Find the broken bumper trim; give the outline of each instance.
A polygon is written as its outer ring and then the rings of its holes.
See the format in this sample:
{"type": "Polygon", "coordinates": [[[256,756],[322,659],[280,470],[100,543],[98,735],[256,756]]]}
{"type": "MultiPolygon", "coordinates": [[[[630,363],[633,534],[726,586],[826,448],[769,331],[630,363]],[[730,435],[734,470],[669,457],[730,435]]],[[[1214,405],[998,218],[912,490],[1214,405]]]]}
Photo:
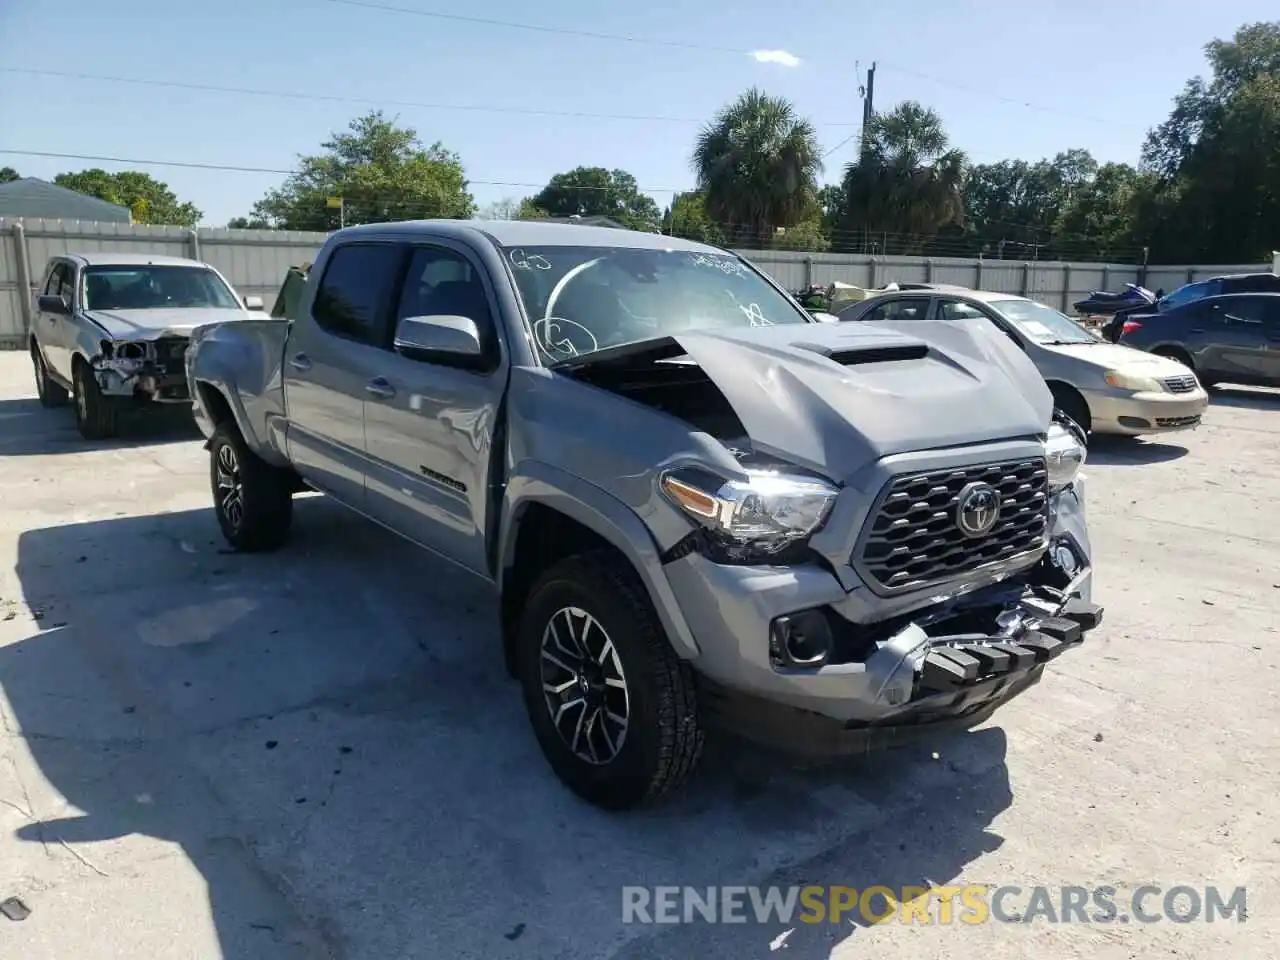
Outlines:
{"type": "Polygon", "coordinates": [[[1040,681],[1046,665],[1082,643],[1085,634],[1102,622],[1103,608],[1064,592],[1039,587],[1034,617],[1012,635],[965,635],[934,637],[915,662],[912,698],[875,723],[843,722],[809,711],[708,684],[704,699],[711,722],[756,742],[794,754],[813,757],[859,755],[887,749],[945,731],[965,730],[986,721],[1001,707],[1040,681]]]}

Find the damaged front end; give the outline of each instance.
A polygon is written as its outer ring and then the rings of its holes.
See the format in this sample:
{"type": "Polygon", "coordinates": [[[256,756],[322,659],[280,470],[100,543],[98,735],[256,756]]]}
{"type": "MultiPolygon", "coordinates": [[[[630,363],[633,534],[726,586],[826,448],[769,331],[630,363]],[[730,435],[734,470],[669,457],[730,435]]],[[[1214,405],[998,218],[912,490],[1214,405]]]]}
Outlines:
{"type": "Polygon", "coordinates": [[[191,401],[184,366],[184,355],[189,341],[187,337],[169,335],[147,340],[101,340],[99,353],[90,360],[95,379],[102,393],[107,396],[132,399],[143,403],[183,403],[191,401]]]}
{"type": "Polygon", "coordinates": [[[933,730],[976,725],[1041,679],[1045,666],[1076,646],[1101,620],[1102,610],[1091,602],[1091,551],[1084,514],[1084,437],[1073,423],[1057,415],[1040,374],[983,329],[940,328],[931,342],[807,326],[797,331],[685,335],[564,365],[572,377],[674,418],[719,443],[737,469],[682,453],[655,472],[656,502],[679,511],[685,523],[660,526],[661,561],[681,616],[697,642],[697,666],[709,719],[753,739],[797,753],[845,754],[885,747],[933,730]]]}

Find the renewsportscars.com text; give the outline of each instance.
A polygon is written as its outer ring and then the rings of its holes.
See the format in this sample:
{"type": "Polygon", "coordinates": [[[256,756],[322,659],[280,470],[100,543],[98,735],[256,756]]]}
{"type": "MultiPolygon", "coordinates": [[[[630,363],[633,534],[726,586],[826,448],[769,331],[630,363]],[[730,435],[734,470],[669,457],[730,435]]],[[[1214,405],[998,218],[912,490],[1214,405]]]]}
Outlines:
{"type": "Polygon", "coordinates": [[[978,885],[892,888],[875,885],[860,890],[852,887],[811,885],[787,887],[726,886],[721,887],[635,886],[622,888],[622,918],[624,923],[665,924],[694,923],[854,923],[877,924],[892,921],[923,924],[1044,923],[1139,923],[1244,922],[1247,918],[1247,888],[1142,885],[1125,892],[1114,886],[998,886],[978,885]]]}

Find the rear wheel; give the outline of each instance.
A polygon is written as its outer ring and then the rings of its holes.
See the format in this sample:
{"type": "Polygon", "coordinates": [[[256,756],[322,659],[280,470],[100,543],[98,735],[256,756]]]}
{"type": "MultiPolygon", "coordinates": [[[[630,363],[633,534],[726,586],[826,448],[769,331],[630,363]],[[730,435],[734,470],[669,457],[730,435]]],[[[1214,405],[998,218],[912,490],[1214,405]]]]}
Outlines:
{"type": "Polygon", "coordinates": [[[287,539],[292,520],[293,490],[292,477],[285,471],[271,465],[251,451],[233,421],[224,421],[216,429],[210,442],[210,479],[216,517],[225,539],[236,549],[245,552],[267,552],[277,549],[287,539]]]}
{"type": "Polygon", "coordinates": [[[704,741],[692,671],[673,651],[638,578],[625,560],[610,551],[593,551],[564,559],[543,573],[533,585],[522,613],[517,638],[517,666],[531,723],[546,758],[559,778],[578,795],[603,809],[624,810],[655,801],[677,788],[696,767],[704,741]]]}
{"type": "Polygon", "coordinates": [[[104,395],[88,364],[82,360],[78,360],[73,367],[73,385],[74,403],[77,428],[83,438],[89,440],[99,440],[112,438],[118,435],[119,409],[116,398],[104,395]]]}
{"type": "Polygon", "coordinates": [[[31,354],[38,397],[41,405],[47,408],[65,406],[68,400],[68,393],[66,389],[51,379],[46,362],[38,345],[33,341],[31,345],[31,354]]]}

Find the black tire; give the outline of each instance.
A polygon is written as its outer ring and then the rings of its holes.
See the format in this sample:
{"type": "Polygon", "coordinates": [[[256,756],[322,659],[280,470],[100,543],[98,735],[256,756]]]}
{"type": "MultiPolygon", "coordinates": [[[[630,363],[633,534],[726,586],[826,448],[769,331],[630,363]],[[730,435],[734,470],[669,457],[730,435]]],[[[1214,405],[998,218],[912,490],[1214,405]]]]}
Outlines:
{"type": "Polygon", "coordinates": [[[119,405],[116,399],[103,394],[88,364],[78,359],[73,366],[73,396],[77,430],[85,440],[101,440],[115,437],[118,433],[119,405]]]}
{"type": "Polygon", "coordinates": [[[289,473],[266,462],[251,451],[233,421],[223,421],[216,429],[210,441],[210,480],[215,512],[221,531],[230,545],[241,552],[268,552],[279,548],[287,539],[291,527],[294,487],[289,473]]]}
{"type": "Polygon", "coordinates": [[[61,407],[67,404],[69,397],[67,390],[51,379],[46,362],[38,345],[33,341],[31,345],[31,353],[38,396],[41,405],[47,408],[61,407]]]}
{"type": "Polygon", "coordinates": [[[1061,384],[1052,384],[1050,388],[1056,407],[1078,424],[1087,436],[1091,433],[1091,414],[1086,401],[1074,388],[1061,384]]]}
{"type": "MultiPolygon", "coordinates": [[[[636,574],[622,558],[607,549],[572,556],[555,564],[535,580],[521,614],[516,641],[517,669],[531,723],[543,752],[556,775],[579,796],[602,809],[621,811],[656,802],[680,786],[697,765],[704,742],[693,671],[674,652],[636,574]],[[583,661],[563,656],[575,643],[570,637],[565,611],[573,608],[590,616],[596,623],[585,636],[591,657],[599,666],[598,677],[579,684],[568,679],[583,661]],[[560,693],[561,728],[557,727],[545,687],[548,675],[563,678],[568,690],[560,693]],[[549,648],[556,660],[543,658],[543,640],[554,617],[562,640],[561,649],[549,648]],[[585,719],[586,741],[579,739],[579,752],[572,750],[570,729],[585,719]],[[610,720],[620,703],[626,705],[625,728],[610,720]],[[604,713],[592,706],[594,697],[604,697],[604,713]],[[608,642],[617,658],[611,659],[603,652],[608,642]],[[578,753],[596,753],[596,763],[578,753]],[[578,709],[568,697],[583,703],[578,709]]],[[[568,614],[577,626],[586,621],[568,614]]]]}

